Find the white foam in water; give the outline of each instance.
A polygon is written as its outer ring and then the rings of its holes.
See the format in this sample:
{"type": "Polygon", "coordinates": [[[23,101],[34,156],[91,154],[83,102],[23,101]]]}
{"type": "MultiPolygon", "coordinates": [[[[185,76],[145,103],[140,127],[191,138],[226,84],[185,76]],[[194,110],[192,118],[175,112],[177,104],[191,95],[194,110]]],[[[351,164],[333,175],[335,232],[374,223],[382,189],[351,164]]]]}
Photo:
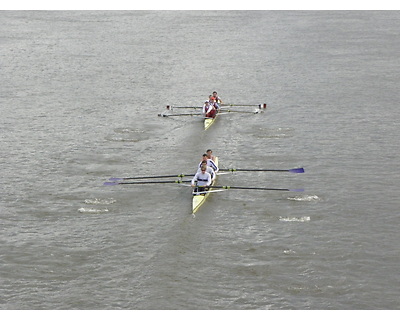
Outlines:
{"type": "Polygon", "coordinates": [[[290,222],[307,222],[311,220],[312,219],[308,216],[303,216],[305,217],[281,217],[280,216],[279,221],[290,222]]]}
{"type": "Polygon", "coordinates": [[[85,202],[87,204],[98,204],[102,205],[107,204],[111,204],[116,202],[116,200],[111,198],[109,199],[100,199],[94,198],[96,199],[86,199],[85,202]]]}
{"type": "Polygon", "coordinates": [[[288,198],[289,200],[298,201],[312,202],[313,201],[320,201],[321,199],[316,195],[298,195],[300,196],[290,197],[288,198]]]}
{"type": "Polygon", "coordinates": [[[102,209],[89,208],[85,208],[81,207],[83,208],[78,209],[78,212],[83,213],[95,213],[93,214],[100,213],[104,213],[110,211],[106,208],[102,209]]]}

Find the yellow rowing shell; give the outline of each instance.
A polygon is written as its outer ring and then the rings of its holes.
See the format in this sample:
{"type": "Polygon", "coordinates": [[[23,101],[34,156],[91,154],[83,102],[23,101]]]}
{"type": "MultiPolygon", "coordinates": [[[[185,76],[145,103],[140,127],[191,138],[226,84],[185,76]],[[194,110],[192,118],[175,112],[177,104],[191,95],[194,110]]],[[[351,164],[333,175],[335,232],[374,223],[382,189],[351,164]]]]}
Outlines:
{"type": "MultiPolygon", "coordinates": [[[[198,195],[193,195],[192,204],[192,212],[194,215],[203,204],[210,194],[211,193],[204,193],[206,194],[198,195]]],[[[214,162],[218,167],[218,157],[216,157],[214,162]]],[[[211,185],[214,185],[216,181],[216,179],[215,178],[211,185]]],[[[213,189],[211,188],[208,190],[210,191],[213,189]]]]}
{"type": "Polygon", "coordinates": [[[206,118],[204,121],[204,130],[207,130],[215,121],[218,116],[218,112],[214,118],[206,118]]]}

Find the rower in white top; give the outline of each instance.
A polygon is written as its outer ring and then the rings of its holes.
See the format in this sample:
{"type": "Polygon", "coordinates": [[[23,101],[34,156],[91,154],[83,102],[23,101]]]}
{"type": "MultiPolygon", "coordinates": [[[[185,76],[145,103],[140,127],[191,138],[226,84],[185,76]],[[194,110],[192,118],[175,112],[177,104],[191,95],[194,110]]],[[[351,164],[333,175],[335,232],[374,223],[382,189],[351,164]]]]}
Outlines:
{"type": "Polygon", "coordinates": [[[216,101],[215,97],[211,95],[209,96],[209,100],[204,103],[202,111],[206,118],[215,118],[220,108],[216,101]]]}
{"type": "MultiPolygon", "coordinates": [[[[207,166],[211,167],[214,171],[216,174],[219,170],[219,168],[218,167],[213,160],[208,157],[207,153],[204,153],[203,156],[202,161],[205,160],[207,161],[207,166]]],[[[202,163],[203,162],[200,162],[199,167],[201,167],[202,163]]]]}
{"type": "Polygon", "coordinates": [[[201,168],[204,164],[206,167],[206,172],[208,172],[211,176],[212,181],[214,181],[216,178],[216,174],[213,168],[207,165],[207,161],[206,160],[202,160],[202,161],[199,168],[198,169],[197,173],[201,171],[201,168]]]}
{"type": "Polygon", "coordinates": [[[214,118],[216,114],[216,110],[213,104],[209,101],[205,101],[203,106],[202,113],[203,113],[205,118],[214,118]]]}
{"type": "Polygon", "coordinates": [[[194,187],[193,194],[197,195],[200,194],[206,195],[205,194],[212,182],[211,174],[206,171],[207,170],[207,166],[203,164],[200,171],[196,173],[191,182],[191,186],[194,187]]]}

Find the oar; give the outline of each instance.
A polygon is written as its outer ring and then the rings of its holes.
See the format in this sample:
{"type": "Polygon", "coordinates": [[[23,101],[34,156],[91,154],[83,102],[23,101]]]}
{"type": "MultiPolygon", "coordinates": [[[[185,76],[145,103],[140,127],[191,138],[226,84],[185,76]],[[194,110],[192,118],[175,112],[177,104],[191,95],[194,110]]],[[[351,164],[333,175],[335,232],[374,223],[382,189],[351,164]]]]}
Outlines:
{"type": "MultiPolygon", "coordinates": [[[[182,178],[188,176],[193,176],[194,174],[173,174],[169,175],[150,176],[128,177],[113,177],[108,179],[111,181],[121,181],[126,180],[145,179],[166,178],[182,178]]],[[[286,169],[240,169],[230,168],[226,169],[220,168],[219,171],[233,172],[240,171],[261,172],[263,171],[278,172],[303,173],[305,172],[304,168],[286,169]]]]}
{"type": "Polygon", "coordinates": [[[174,108],[185,108],[192,109],[203,108],[199,106],[173,106],[167,105],[166,108],[168,110],[172,110],[174,108]]]}
{"type": "Polygon", "coordinates": [[[229,110],[222,109],[222,111],[217,114],[232,113],[246,113],[257,114],[261,112],[263,112],[259,110],[251,111],[245,111],[235,110],[231,110],[227,109],[229,110]]]}
{"type": "Polygon", "coordinates": [[[223,192],[226,190],[210,190],[210,191],[194,192],[193,191],[193,195],[197,195],[211,193],[219,192],[223,192]]]}
{"type": "Polygon", "coordinates": [[[221,107],[227,106],[236,107],[234,106],[243,107],[259,107],[259,109],[263,108],[266,109],[267,105],[266,103],[262,104],[221,104],[221,107]]]}
{"type": "Polygon", "coordinates": [[[150,176],[135,177],[131,177],[115,178],[116,177],[109,178],[110,181],[114,181],[129,180],[140,179],[144,179],[163,178],[182,178],[186,176],[193,176],[194,174],[176,174],[172,175],[150,176]]]}
{"type": "Polygon", "coordinates": [[[158,114],[158,116],[162,117],[166,117],[183,116],[191,116],[204,115],[201,113],[181,113],[179,114],[158,114]]]}
{"type": "Polygon", "coordinates": [[[175,180],[173,181],[152,181],[134,182],[106,182],[102,185],[111,186],[117,185],[132,184],[155,184],[174,183],[178,183],[178,184],[187,182],[191,182],[191,180],[175,180]]]}
{"type": "Polygon", "coordinates": [[[279,191],[285,191],[298,192],[302,192],[305,190],[303,189],[294,189],[276,188],[272,188],[256,187],[252,187],[234,186],[212,186],[210,188],[215,189],[213,188],[228,189],[241,189],[256,190],[260,190],[279,191]]]}
{"type": "Polygon", "coordinates": [[[230,168],[226,169],[220,168],[219,171],[227,171],[231,172],[240,171],[250,171],[257,172],[264,171],[277,172],[281,172],[300,173],[304,173],[304,168],[285,169],[238,169],[230,168]]]}

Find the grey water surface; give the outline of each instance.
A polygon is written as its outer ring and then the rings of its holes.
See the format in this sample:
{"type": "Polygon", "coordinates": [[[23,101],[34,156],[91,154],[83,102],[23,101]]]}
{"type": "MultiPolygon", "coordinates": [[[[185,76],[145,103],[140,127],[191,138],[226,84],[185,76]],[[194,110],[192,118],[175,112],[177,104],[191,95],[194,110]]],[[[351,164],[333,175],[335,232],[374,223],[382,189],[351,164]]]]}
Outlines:
{"type": "MultiPolygon", "coordinates": [[[[399,309],[400,283],[399,192],[400,188],[399,149],[400,15],[398,11],[1,11],[0,40],[1,85],[0,90],[0,167],[1,179],[0,204],[0,309],[323,309],[399,309]],[[231,190],[212,194],[194,217],[191,213],[191,189],[178,184],[102,186],[111,177],[193,173],[204,151],[210,147],[220,159],[220,168],[249,168],[286,169],[304,167],[306,173],[242,172],[219,176],[219,185],[306,189],[302,192],[231,190]],[[199,106],[216,89],[224,102],[234,104],[268,104],[264,114],[231,113],[221,115],[209,130],[203,131],[201,117],[157,117],[168,106],[199,106]]],[[[253,111],[252,106],[239,109],[253,111]]]]}

